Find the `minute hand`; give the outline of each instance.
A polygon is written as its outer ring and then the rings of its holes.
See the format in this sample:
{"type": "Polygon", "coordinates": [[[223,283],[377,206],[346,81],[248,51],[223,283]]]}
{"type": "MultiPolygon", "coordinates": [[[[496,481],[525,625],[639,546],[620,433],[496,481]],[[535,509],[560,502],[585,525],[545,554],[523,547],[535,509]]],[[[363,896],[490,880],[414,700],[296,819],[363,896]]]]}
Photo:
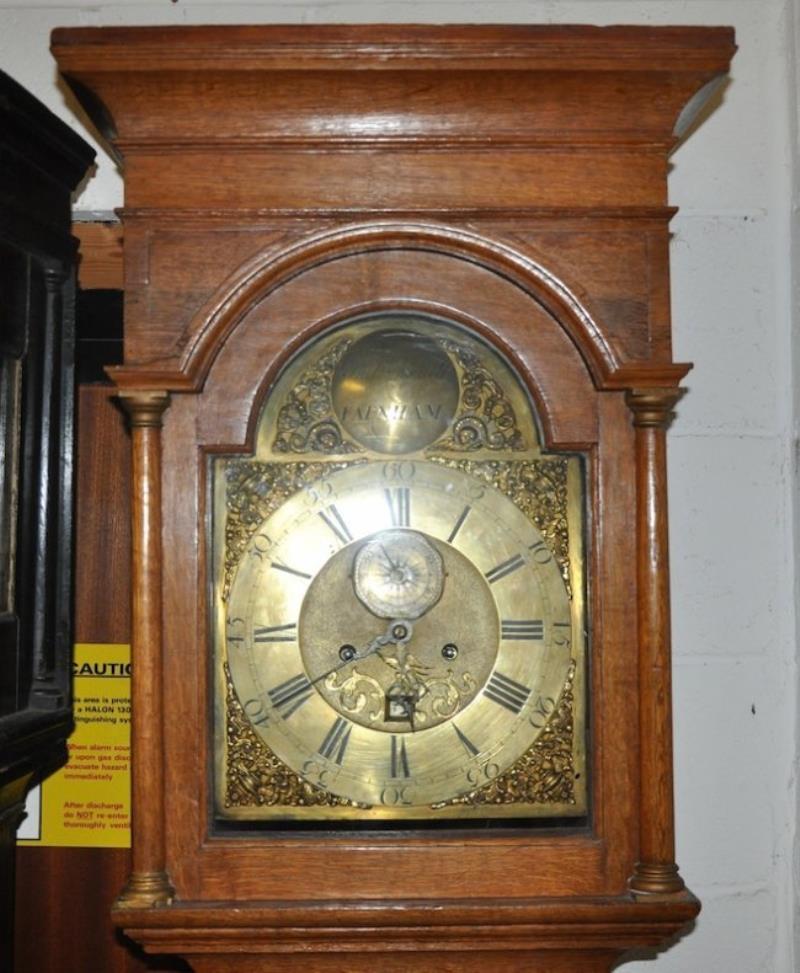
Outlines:
{"type": "Polygon", "coordinates": [[[405,643],[410,640],[412,629],[411,623],[406,620],[392,620],[384,634],[378,636],[369,644],[365,650],[349,659],[343,661],[310,681],[311,686],[339,671],[346,666],[358,661],[361,661],[376,653],[379,649],[388,644],[405,643]],[[393,633],[397,626],[402,626],[407,634],[399,640],[393,633]]]}

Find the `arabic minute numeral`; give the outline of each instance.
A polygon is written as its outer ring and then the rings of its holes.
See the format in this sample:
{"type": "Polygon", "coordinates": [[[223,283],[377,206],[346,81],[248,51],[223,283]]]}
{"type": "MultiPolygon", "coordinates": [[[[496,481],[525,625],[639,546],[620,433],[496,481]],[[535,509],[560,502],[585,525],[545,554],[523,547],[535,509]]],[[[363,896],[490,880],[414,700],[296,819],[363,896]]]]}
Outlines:
{"type": "Polygon", "coordinates": [[[315,482],[304,485],[303,489],[310,507],[330,498],[333,494],[333,487],[331,483],[324,478],[315,482]]]}
{"type": "Polygon", "coordinates": [[[470,784],[476,787],[481,786],[485,783],[496,779],[500,774],[500,766],[496,763],[488,762],[481,767],[470,767],[465,774],[470,784]]]}
{"type": "Polygon", "coordinates": [[[556,701],[551,697],[546,697],[540,696],[536,701],[533,712],[530,716],[529,721],[534,728],[538,729],[542,729],[546,724],[556,707],[556,701]]]}
{"type": "Polygon", "coordinates": [[[529,546],[532,560],[537,564],[544,565],[550,562],[553,556],[552,553],[543,540],[535,543],[529,546]]]}
{"type": "Polygon", "coordinates": [[[553,639],[553,644],[560,647],[571,645],[571,622],[556,622],[552,624],[555,631],[553,639]]]}
{"type": "Polygon", "coordinates": [[[253,538],[250,544],[250,555],[262,561],[273,544],[269,536],[263,533],[258,533],[253,538]]]}
{"type": "Polygon", "coordinates": [[[416,471],[416,466],[414,462],[408,461],[392,461],[384,464],[383,469],[383,478],[389,480],[398,480],[402,482],[409,482],[414,478],[416,471]]]}
{"type": "Polygon", "coordinates": [[[387,784],[380,793],[380,802],[386,806],[409,806],[413,804],[413,789],[410,785],[394,784],[387,784]]]}
{"type": "Polygon", "coordinates": [[[252,698],[245,701],[243,705],[244,712],[251,723],[258,725],[267,723],[269,719],[269,713],[262,699],[252,698]]]}

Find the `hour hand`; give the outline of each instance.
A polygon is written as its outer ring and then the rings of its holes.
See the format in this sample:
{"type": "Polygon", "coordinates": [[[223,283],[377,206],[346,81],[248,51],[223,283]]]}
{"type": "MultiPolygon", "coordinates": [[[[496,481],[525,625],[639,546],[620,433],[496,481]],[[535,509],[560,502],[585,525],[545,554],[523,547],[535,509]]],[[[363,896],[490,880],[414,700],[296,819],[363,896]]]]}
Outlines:
{"type": "Polygon", "coordinates": [[[385,633],[376,636],[364,650],[360,652],[351,646],[343,646],[340,652],[341,662],[322,673],[310,682],[314,684],[321,681],[334,674],[351,663],[363,660],[379,652],[384,646],[392,644],[403,646],[411,639],[413,632],[413,625],[408,619],[394,619],[389,625],[385,633]]]}

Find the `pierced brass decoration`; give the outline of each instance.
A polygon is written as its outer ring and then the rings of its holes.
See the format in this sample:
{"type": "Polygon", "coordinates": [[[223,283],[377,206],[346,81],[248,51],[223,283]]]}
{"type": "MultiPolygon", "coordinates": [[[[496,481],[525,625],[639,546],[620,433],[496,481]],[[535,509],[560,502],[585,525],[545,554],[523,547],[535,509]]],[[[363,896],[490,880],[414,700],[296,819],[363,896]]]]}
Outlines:
{"type": "Polygon", "coordinates": [[[273,446],[275,453],[306,454],[310,453],[335,454],[363,453],[363,448],[344,436],[340,425],[335,416],[331,397],[334,372],[343,355],[353,343],[351,339],[347,338],[339,342],[302,374],[300,380],[290,391],[278,414],[277,433],[273,446]]]}
{"type": "MultiPolygon", "coordinates": [[[[238,560],[259,525],[291,496],[332,472],[349,467],[355,462],[318,462],[270,463],[247,459],[234,459],[225,463],[227,516],[226,527],[224,597],[228,593],[238,560]]],[[[480,477],[505,494],[526,514],[545,539],[559,563],[567,589],[571,596],[571,583],[569,569],[569,537],[567,515],[567,461],[561,457],[526,461],[485,461],[453,460],[431,455],[431,460],[480,477]]]]}
{"type": "Polygon", "coordinates": [[[518,426],[514,410],[504,390],[478,355],[460,343],[449,339],[442,339],[441,344],[458,362],[461,372],[461,402],[459,412],[452,426],[451,434],[438,442],[434,449],[461,452],[483,449],[516,451],[526,449],[524,438],[518,426]]]}
{"type": "MultiPolygon", "coordinates": [[[[569,806],[575,804],[573,739],[573,663],[559,701],[543,700],[542,724],[544,728],[533,746],[505,773],[464,796],[434,807],[526,804],[569,806]]],[[[255,733],[238,703],[226,665],[225,678],[228,701],[226,807],[368,807],[330,794],[295,774],[255,733]]],[[[433,465],[455,470],[487,483],[508,497],[545,538],[564,578],[569,584],[567,460],[558,457],[523,461],[476,460],[436,457],[433,465]]],[[[363,461],[311,463],[265,463],[252,460],[228,460],[225,467],[229,520],[228,550],[242,551],[267,516],[305,488],[310,505],[335,470],[344,471],[362,465],[363,461]]],[[[331,698],[333,707],[360,725],[380,726],[385,718],[386,687],[360,665],[347,672],[332,673],[320,688],[331,698]]],[[[461,673],[463,681],[447,680],[444,666],[441,679],[422,673],[426,694],[415,716],[420,729],[450,717],[485,683],[485,672],[478,683],[470,673],[461,673]]],[[[352,587],[352,568],[343,553],[328,561],[322,573],[327,575],[342,560],[343,587],[352,587]]],[[[332,601],[328,611],[344,611],[348,603],[338,584],[327,584],[332,601]]],[[[415,672],[415,659],[410,656],[404,671],[415,672]]],[[[385,652],[384,664],[392,665],[391,653],[385,652]]],[[[466,590],[462,578],[453,590],[466,590]]],[[[232,572],[239,557],[232,557],[229,565],[232,572]]]]}
{"type": "Polygon", "coordinates": [[[224,666],[226,689],[226,703],[227,767],[225,801],[226,807],[284,806],[288,807],[335,806],[359,806],[314,786],[301,778],[282,762],[254,732],[242,709],[233,687],[228,665],[224,666]]]}
{"type": "Polygon", "coordinates": [[[445,337],[431,338],[409,330],[386,330],[368,334],[357,341],[347,337],[336,343],[300,375],[299,381],[289,390],[277,416],[277,432],[272,448],[276,454],[322,454],[330,456],[364,452],[365,448],[389,455],[407,454],[427,447],[443,452],[520,451],[528,448],[509,395],[484,359],[464,343],[445,337]],[[379,382],[375,376],[378,368],[383,369],[379,382]]]}
{"type": "MultiPolygon", "coordinates": [[[[478,681],[468,672],[456,674],[451,670],[431,676],[413,655],[409,655],[403,668],[391,655],[385,659],[397,674],[394,686],[401,695],[413,695],[423,686],[423,693],[415,710],[415,724],[419,730],[453,716],[469,699],[473,698],[478,688],[478,681]]],[[[355,668],[347,674],[332,674],[325,682],[325,689],[335,700],[336,708],[349,714],[354,720],[369,725],[381,724],[385,718],[384,703],[386,694],[381,682],[355,668]]]]}
{"type": "MultiPolygon", "coordinates": [[[[453,805],[562,804],[575,804],[575,769],[573,753],[573,690],[576,667],[574,661],[557,705],[543,700],[542,720],[548,720],[543,731],[528,751],[505,773],[475,790],[446,802],[434,805],[434,809],[453,805]]],[[[324,791],[303,780],[282,762],[254,732],[236,696],[227,666],[225,667],[227,717],[227,772],[226,807],[284,806],[297,808],[314,806],[349,807],[363,806],[324,791]]]]}

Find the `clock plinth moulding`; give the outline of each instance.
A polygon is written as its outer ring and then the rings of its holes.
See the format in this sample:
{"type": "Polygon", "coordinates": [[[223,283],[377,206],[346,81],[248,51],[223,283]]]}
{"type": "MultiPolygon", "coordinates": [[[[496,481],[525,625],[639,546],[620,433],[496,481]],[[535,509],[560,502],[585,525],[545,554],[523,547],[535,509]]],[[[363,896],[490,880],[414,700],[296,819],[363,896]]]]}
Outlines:
{"type": "MultiPolygon", "coordinates": [[[[196,970],[368,970],[482,969],[607,972],[627,950],[661,945],[687,925],[700,909],[674,864],[665,433],[688,366],[671,361],[666,158],[725,72],[734,51],[732,31],[721,28],[374,26],[60,29],[52,39],[60,70],[125,164],[126,364],[112,372],[132,420],[134,468],[133,876],[115,911],[115,921],[147,950],[185,955],[196,970]],[[575,457],[582,521],[585,553],[568,561],[586,573],[585,681],[574,703],[585,753],[587,808],[549,828],[534,820],[438,821],[435,829],[398,814],[378,829],[363,807],[357,831],[328,817],[314,829],[300,799],[298,819],[272,822],[247,811],[239,832],[220,814],[220,714],[226,707],[212,581],[225,592],[216,518],[225,517],[224,457],[260,458],[259,424],[294,366],[335,335],[392,315],[448,323],[499,359],[529,399],[544,457],[575,457]]],[[[288,493],[308,487],[312,505],[325,478],[303,481],[326,463],[350,463],[322,399],[302,387],[291,407],[321,409],[313,446],[330,452],[278,457],[288,493]]],[[[308,675],[288,670],[249,702],[255,749],[260,716],[287,734],[297,705],[322,707],[308,675]]],[[[266,618],[228,634],[229,645],[249,643],[251,671],[294,636],[295,618],[266,618]]],[[[318,755],[334,775],[368,728],[336,709],[318,755]]],[[[526,613],[500,616],[510,643],[563,623],[526,613]]],[[[264,472],[252,504],[265,524],[277,523],[274,480],[264,472]]],[[[534,556],[508,554],[475,575],[490,587],[534,556]]],[[[504,708],[522,718],[531,688],[506,675],[504,708]]],[[[285,778],[313,803],[321,794],[292,755],[285,778]]],[[[459,715],[500,695],[490,676],[487,689],[466,694],[459,715]]],[[[240,548],[263,556],[274,540],[244,531],[240,548]]],[[[401,743],[392,743],[392,775],[410,772],[401,743]]],[[[326,509],[315,507],[337,537],[351,532],[326,509]]],[[[487,439],[466,476],[492,461],[487,439]]],[[[412,602],[432,626],[442,607],[412,602]]],[[[254,783],[253,808],[271,799],[254,783]]],[[[444,462],[418,452],[408,462],[444,462]]],[[[380,477],[380,455],[365,460],[380,477]]],[[[282,574],[306,575],[287,561],[282,574]]]]}

